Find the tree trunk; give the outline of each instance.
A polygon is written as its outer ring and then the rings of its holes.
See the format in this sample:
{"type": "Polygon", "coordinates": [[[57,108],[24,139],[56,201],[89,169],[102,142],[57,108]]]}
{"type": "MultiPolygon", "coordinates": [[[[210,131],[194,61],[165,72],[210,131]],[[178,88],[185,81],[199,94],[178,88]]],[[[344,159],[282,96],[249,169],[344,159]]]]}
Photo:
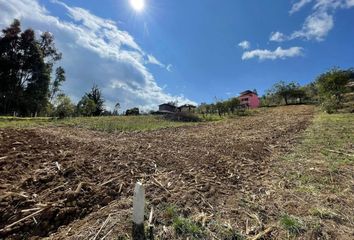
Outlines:
{"type": "Polygon", "coordinates": [[[284,98],[286,105],[288,105],[288,100],[286,96],[284,98]]]}

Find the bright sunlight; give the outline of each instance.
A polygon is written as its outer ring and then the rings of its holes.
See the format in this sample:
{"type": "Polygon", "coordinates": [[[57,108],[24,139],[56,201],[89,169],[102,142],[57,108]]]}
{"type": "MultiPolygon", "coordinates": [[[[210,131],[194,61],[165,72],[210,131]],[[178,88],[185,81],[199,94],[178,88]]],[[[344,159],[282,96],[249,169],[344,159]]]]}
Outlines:
{"type": "Polygon", "coordinates": [[[133,9],[138,12],[140,12],[144,10],[145,6],[145,0],[130,0],[130,4],[133,9]]]}

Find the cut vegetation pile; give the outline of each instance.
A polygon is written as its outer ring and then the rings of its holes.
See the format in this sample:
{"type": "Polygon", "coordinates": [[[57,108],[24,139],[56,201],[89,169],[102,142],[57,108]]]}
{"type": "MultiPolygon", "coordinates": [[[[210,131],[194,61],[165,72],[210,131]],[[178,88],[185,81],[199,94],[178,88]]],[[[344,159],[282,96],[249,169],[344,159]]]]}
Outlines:
{"type": "MultiPolygon", "coordinates": [[[[66,127],[40,127],[25,130],[13,129],[1,129],[0,148],[0,197],[0,237],[18,239],[25,237],[48,236],[53,239],[91,239],[98,233],[97,238],[115,239],[119,236],[123,238],[130,234],[131,224],[132,193],[135,182],[139,180],[143,182],[146,188],[147,212],[154,206],[154,222],[156,235],[164,239],[202,238],[207,239],[239,239],[236,237],[262,235],[272,238],[280,238],[292,234],[305,234],[309,229],[300,215],[296,212],[307,199],[294,193],[299,180],[295,174],[298,170],[299,163],[278,158],[290,149],[300,134],[310,123],[313,117],[314,108],[310,106],[292,106],[270,109],[254,116],[242,117],[218,122],[144,132],[118,133],[109,134],[95,131],[66,127]],[[281,189],[290,189],[280,194],[277,183],[281,189]]],[[[328,212],[320,210],[329,208],[323,204],[313,209],[313,216],[327,216],[328,212]]],[[[337,181],[339,186],[344,169],[339,165],[337,174],[332,174],[333,179],[327,181],[337,181]]],[[[353,194],[353,189],[348,188],[346,194],[353,194]]],[[[346,222],[345,226],[350,227],[353,222],[346,222]]],[[[336,210],[333,216],[342,216],[336,210]]],[[[344,222],[333,222],[338,225],[344,222]]]]}

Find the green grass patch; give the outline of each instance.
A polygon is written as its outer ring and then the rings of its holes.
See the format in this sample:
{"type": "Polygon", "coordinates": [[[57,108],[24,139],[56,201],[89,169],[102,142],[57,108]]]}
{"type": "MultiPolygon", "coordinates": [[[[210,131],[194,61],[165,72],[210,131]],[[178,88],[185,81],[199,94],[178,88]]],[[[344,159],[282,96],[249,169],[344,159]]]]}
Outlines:
{"type": "Polygon", "coordinates": [[[291,181],[297,185],[299,191],[304,192],[318,192],[324,189],[334,192],[338,191],[332,181],[333,176],[349,166],[352,167],[354,164],[354,153],[352,145],[354,142],[354,114],[334,114],[318,113],[315,117],[311,126],[307,129],[303,135],[301,143],[297,145],[293,152],[283,157],[283,160],[295,163],[301,163],[303,170],[295,172],[289,172],[288,175],[291,181]]]}
{"type": "Polygon", "coordinates": [[[168,205],[165,210],[165,216],[169,219],[175,219],[173,218],[177,217],[178,213],[177,207],[174,205],[168,205]]]}
{"type": "Polygon", "coordinates": [[[189,219],[181,217],[175,217],[173,220],[173,221],[172,225],[175,230],[176,234],[185,237],[191,237],[199,239],[204,235],[203,229],[200,225],[189,219]]]}
{"type": "Polygon", "coordinates": [[[305,150],[307,154],[308,153],[317,154],[317,152],[311,151],[313,147],[320,147],[321,152],[325,155],[328,155],[325,150],[337,148],[341,148],[348,144],[353,142],[354,138],[354,133],[353,135],[354,127],[354,114],[332,114],[320,113],[316,115],[313,121],[313,124],[306,130],[302,144],[300,146],[301,150],[305,150]]]}
{"type": "Polygon", "coordinates": [[[312,123],[303,134],[300,143],[293,149],[292,153],[285,155],[279,163],[282,171],[286,170],[284,177],[289,185],[286,195],[293,193],[299,198],[304,200],[304,204],[297,209],[292,209],[293,214],[295,210],[297,216],[301,216],[306,222],[306,229],[304,223],[299,218],[288,215],[281,216],[279,220],[280,225],[291,235],[297,235],[302,234],[306,231],[318,232],[319,236],[329,229],[324,225],[318,225],[311,226],[309,220],[314,220],[320,223],[330,219],[336,223],[339,231],[343,231],[343,225],[352,227],[352,222],[348,216],[353,216],[353,211],[351,207],[341,202],[352,202],[353,197],[351,189],[353,179],[352,174],[354,167],[354,151],[353,147],[354,139],[354,114],[329,114],[317,112],[312,123]]]}
{"type": "Polygon", "coordinates": [[[279,221],[281,226],[291,235],[297,235],[301,233],[304,229],[304,226],[302,222],[297,218],[296,217],[285,214],[280,218],[280,220],[279,221]]]}
{"type": "Polygon", "coordinates": [[[310,214],[314,216],[316,216],[322,219],[330,219],[337,220],[339,219],[339,215],[333,211],[327,208],[321,207],[319,208],[314,208],[310,210],[310,214]]]}
{"type": "Polygon", "coordinates": [[[14,117],[0,116],[0,128],[23,128],[39,126],[48,125],[51,121],[52,123],[52,118],[41,117],[35,118],[24,118],[14,117]]]}
{"type": "Polygon", "coordinates": [[[325,158],[329,161],[341,161],[345,159],[354,160],[354,156],[350,157],[350,153],[346,153],[346,150],[352,150],[350,146],[354,141],[354,114],[331,114],[319,113],[315,118],[312,126],[306,131],[305,138],[301,146],[304,151],[312,155],[319,153],[316,151],[312,151],[315,146],[325,158]]]}
{"type": "Polygon", "coordinates": [[[192,220],[191,219],[180,216],[179,213],[177,206],[173,205],[167,205],[165,208],[164,212],[164,216],[169,220],[177,236],[183,237],[184,238],[188,237],[192,239],[202,239],[205,235],[204,229],[202,225],[199,223],[192,220]]]}
{"type": "Polygon", "coordinates": [[[225,116],[220,116],[217,114],[198,114],[199,117],[204,121],[209,122],[220,121],[226,118],[225,116]]]}
{"type": "Polygon", "coordinates": [[[174,127],[195,125],[196,123],[179,122],[167,120],[160,116],[143,115],[139,116],[124,116],[102,117],[81,117],[62,119],[58,120],[49,118],[14,118],[0,117],[0,128],[22,128],[44,126],[63,126],[76,127],[88,129],[108,132],[121,131],[142,131],[155,130],[157,129],[174,127]]]}
{"type": "Polygon", "coordinates": [[[67,126],[85,128],[89,129],[109,132],[120,131],[141,131],[154,130],[163,128],[176,127],[190,125],[195,125],[196,123],[177,122],[173,121],[167,120],[159,116],[143,115],[141,116],[126,116],[104,117],[82,117],[66,119],[57,121],[57,124],[67,126]]]}

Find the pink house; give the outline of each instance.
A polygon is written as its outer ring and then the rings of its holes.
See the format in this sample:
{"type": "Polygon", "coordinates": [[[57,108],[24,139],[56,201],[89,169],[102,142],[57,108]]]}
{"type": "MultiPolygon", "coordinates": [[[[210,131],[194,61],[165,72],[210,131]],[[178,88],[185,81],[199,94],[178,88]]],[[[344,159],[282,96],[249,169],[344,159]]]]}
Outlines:
{"type": "Polygon", "coordinates": [[[260,103],[260,101],[257,94],[258,93],[248,90],[241,93],[240,94],[239,98],[241,103],[240,104],[245,107],[248,108],[255,108],[259,107],[260,103]]]}

